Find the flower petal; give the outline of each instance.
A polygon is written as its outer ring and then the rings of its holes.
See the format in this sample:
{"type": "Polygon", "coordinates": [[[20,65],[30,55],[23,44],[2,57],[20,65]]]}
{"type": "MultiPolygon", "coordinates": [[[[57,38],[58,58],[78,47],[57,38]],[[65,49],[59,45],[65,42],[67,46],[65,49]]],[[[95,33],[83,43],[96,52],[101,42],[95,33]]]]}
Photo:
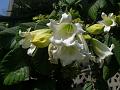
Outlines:
{"type": "Polygon", "coordinates": [[[89,53],[89,49],[87,44],[85,40],[82,35],[83,34],[77,34],[78,38],[79,36],[79,41],[83,44],[83,48],[84,52],[86,52],[87,55],[89,53]]]}
{"type": "Polygon", "coordinates": [[[116,26],[116,22],[112,19],[111,18],[112,22],[113,22],[111,26],[116,26]]]}
{"type": "Polygon", "coordinates": [[[74,33],[72,36],[67,39],[63,40],[63,44],[66,46],[71,46],[75,45],[75,39],[74,41],[75,35],[74,33]]]}
{"type": "Polygon", "coordinates": [[[77,27],[77,31],[81,33],[82,33],[86,32],[84,31],[81,24],[77,23],[75,23],[76,27],[77,27]]]}
{"type": "Polygon", "coordinates": [[[22,48],[26,48],[25,49],[30,47],[31,43],[30,41],[26,39],[23,39],[19,41],[19,44],[22,45],[22,48]]]}
{"type": "Polygon", "coordinates": [[[49,23],[47,23],[47,27],[48,25],[51,29],[52,30],[54,31],[58,29],[57,28],[56,26],[59,24],[54,20],[52,19],[51,18],[49,23]]]}
{"type": "Polygon", "coordinates": [[[33,54],[36,48],[36,46],[32,45],[31,45],[27,52],[28,55],[33,56],[33,54]]]}
{"type": "Polygon", "coordinates": [[[104,28],[104,32],[109,32],[111,27],[109,26],[105,26],[104,28]]]}
{"type": "Polygon", "coordinates": [[[79,61],[83,61],[85,57],[85,56],[81,54],[83,53],[80,53],[79,49],[76,47],[75,46],[67,47],[63,46],[65,47],[61,47],[60,51],[58,51],[58,56],[60,60],[62,65],[65,66],[72,63],[72,62],[76,60],[79,61]]]}
{"type": "Polygon", "coordinates": [[[50,40],[53,44],[61,45],[63,40],[62,39],[58,40],[57,38],[57,40],[53,37],[51,37],[50,40]]]}
{"type": "Polygon", "coordinates": [[[32,36],[31,36],[30,32],[23,32],[19,31],[19,35],[24,38],[18,42],[20,43],[18,44],[22,45],[22,48],[29,48],[31,44],[31,40],[32,36]]]}
{"type": "Polygon", "coordinates": [[[113,13],[110,13],[109,12],[108,17],[112,18],[113,17],[113,13]]]}
{"type": "Polygon", "coordinates": [[[19,36],[24,37],[26,36],[26,32],[21,32],[23,31],[19,30],[19,36]]]}
{"type": "Polygon", "coordinates": [[[101,15],[102,19],[103,19],[107,17],[107,16],[103,11],[101,15]]]}
{"type": "Polygon", "coordinates": [[[60,23],[64,23],[62,22],[66,23],[70,23],[72,20],[72,16],[69,14],[64,13],[63,15],[62,13],[62,19],[61,17],[60,23]]]}

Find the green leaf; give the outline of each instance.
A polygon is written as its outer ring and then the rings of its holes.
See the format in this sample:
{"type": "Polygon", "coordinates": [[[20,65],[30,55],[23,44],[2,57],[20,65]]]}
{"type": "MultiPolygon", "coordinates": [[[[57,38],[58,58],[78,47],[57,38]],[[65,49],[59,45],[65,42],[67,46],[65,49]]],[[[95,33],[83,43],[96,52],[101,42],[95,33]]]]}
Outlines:
{"type": "Polygon", "coordinates": [[[93,90],[93,86],[91,82],[88,82],[84,85],[83,90],[93,90]]]}
{"type": "Polygon", "coordinates": [[[2,31],[6,29],[6,27],[2,26],[0,26],[0,31],[2,31]]]}
{"type": "Polygon", "coordinates": [[[108,66],[104,65],[103,68],[103,78],[104,80],[108,80],[110,77],[109,78],[110,74],[110,70],[108,66]]]}
{"type": "Polygon", "coordinates": [[[113,45],[114,43],[115,47],[112,52],[113,52],[113,55],[107,58],[104,66],[103,67],[103,79],[106,81],[114,75],[116,74],[116,71],[117,73],[120,66],[120,48],[119,35],[119,31],[115,28],[111,28],[114,30],[111,30],[114,34],[111,35],[110,33],[106,34],[105,37],[105,42],[109,47],[112,43],[113,45]]]}
{"type": "Polygon", "coordinates": [[[7,53],[3,58],[1,62],[0,63],[0,74],[1,78],[2,78],[6,79],[4,81],[7,86],[7,82],[9,84],[8,82],[11,82],[10,85],[14,83],[16,82],[17,82],[17,80],[19,81],[24,81],[22,80],[26,78],[22,78],[23,76],[27,76],[28,74],[27,68],[26,70],[25,68],[23,69],[21,68],[29,66],[28,65],[28,63],[27,63],[29,59],[28,55],[25,53],[27,53],[26,50],[23,49],[18,46],[20,45],[16,46],[17,47],[7,53]],[[16,79],[15,81],[15,82],[13,81],[9,81],[8,77],[9,78],[11,79],[9,80],[13,80],[12,78],[14,77],[11,77],[13,75],[15,78],[14,78],[15,80],[16,79]],[[21,75],[23,74],[24,74],[26,75],[21,75]],[[16,78],[18,78],[20,79],[17,79],[16,78]],[[21,74],[19,75],[17,74],[21,74]],[[18,76],[22,76],[20,77],[18,76]]]}
{"type": "Polygon", "coordinates": [[[116,59],[115,55],[113,55],[109,58],[109,62],[108,60],[103,67],[103,79],[106,81],[117,73],[119,69],[119,65],[116,59]]]}
{"type": "Polygon", "coordinates": [[[23,67],[13,72],[11,72],[5,77],[4,82],[5,85],[10,85],[15,84],[21,81],[27,80],[29,77],[29,71],[27,66],[23,67]]]}
{"type": "Polygon", "coordinates": [[[49,22],[49,20],[47,19],[44,20],[37,23],[33,22],[21,23],[18,25],[21,27],[22,31],[26,31],[26,29],[31,27],[31,28],[35,29],[39,29],[46,28],[48,26],[45,24],[49,22]]]}
{"type": "Polygon", "coordinates": [[[88,15],[94,20],[96,19],[98,14],[98,10],[103,8],[106,4],[106,0],[96,0],[96,2],[94,2],[91,6],[88,11],[88,15]]]}
{"type": "Polygon", "coordinates": [[[120,40],[116,40],[118,39],[114,37],[111,38],[113,45],[114,43],[115,47],[113,50],[114,54],[119,65],[120,67],[120,40]]]}
{"type": "Polygon", "coordinates": [[[16,41],[15,43],[16,37],[16,35],[19,29],[19,27],[17,26],[15,27],[9,28],[4,30],[0,32],[0,46],[1,48],[10,49],[12,44],[12,46],[14,46],[13,44],[13,40],[15,45],[16,41]]]}
{"type": "Polygon", "coordinates": [[[72,4],[77,0],[66,0],[67,3],[71,5],[72,4]]]}
{"type": "Polygon", "coordinates": [[[53,10],[49,16],[49,19],[57,19],[57,11],[53,10]]]}

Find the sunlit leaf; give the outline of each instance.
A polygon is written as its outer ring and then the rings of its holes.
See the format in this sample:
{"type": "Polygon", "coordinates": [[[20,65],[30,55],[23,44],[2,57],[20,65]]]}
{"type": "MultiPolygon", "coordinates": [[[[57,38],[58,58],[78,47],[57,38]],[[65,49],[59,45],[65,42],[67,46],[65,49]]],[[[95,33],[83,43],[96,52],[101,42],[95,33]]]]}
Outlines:
{"type": "Polygon", "coordinates": [[[4,82],[5,85],[10,85],[18,83],[18,82],[28,80],[29,76],[29,72],[28,67],[23,67],[15,71],[11,72],[5,77],[4,82]]]}
{"type": "Polygon", "coordinates": [[[88,15],[94,20],[96,19],[98,14],[98,10],[103,8],[106,4],[106,0],[96,0],[96,2],[94,2],[91,6],[88,11],[88,15]]]}
{"type": "Polygon", "coordinates": [[[13,84],[16,82],[17,83],[19,81],[24,81],[25,79],[28,75],[28,70],[27,66],[28,66],[27,62],[29,58],[27,54],[25,53],[27,52],[18,46],[20,45],[16,46],[17,47],[7,53],[3,58],[0,63],[0,74],[1,78],[4,78],[5,79],[4,82],[6,85],[13,84]],[[19,77],[20,76],[22,77],[19,77]]]}
{"type": "Polygon", "coordinates": [[[65,1],[69,4],[73,4],[76,0],[67,0],[65,1]]]}

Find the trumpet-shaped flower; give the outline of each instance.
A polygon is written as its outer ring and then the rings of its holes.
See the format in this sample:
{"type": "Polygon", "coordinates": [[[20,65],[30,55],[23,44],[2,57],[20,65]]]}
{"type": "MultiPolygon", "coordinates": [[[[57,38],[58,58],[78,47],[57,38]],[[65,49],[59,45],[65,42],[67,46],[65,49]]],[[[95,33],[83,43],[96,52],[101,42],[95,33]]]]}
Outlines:
{"type": "Polygon", "coordinates": [[[98,39],[93,38],[92,41],[92,45],[95,53],[99,58],[100,63],[102,60],[103,60],[107,57],[113,54],[112,51],[113,47],[114,49],[114,44],[112,44],[110,48],[108,47],[106,47],[108,46],[104,44],[97,40],[98,39]]]}
{"type": "Polygon", "coordinates": [[[43,48],[48,46],[50,41],[49,40],[50,36],[51,38],[51,30],[49,29],[41,29],[39,30],[31,31],[31,33],[29,29],[27,32],[23,32],[19,31],[19,35],[24,38],[22,40],[21,39],[19,43],[20,43],[21,46],[22,44],[22,48],[29,48],[27,53],[28,55],[32,55],[36,48],[43,48]]]}
{"type": "Polygon", "coordinates": [[[46,24],[52,29],[53,33],[53,35],[51,39],[51,42],[57,44],[61,44],[62,45],[63,44],[68,46],[74,43],[75,39],[74,41],[75,36],[78,32],[79,33],[83,32],[81,33],[85,32],[82,28],[82,26],[78,23],[74,24],[70,21],[72,21],[72,18],[70,14],[68,16],[65,12],[62,16],[62,17],[59,23],[55,22],[57,21],[51,20],[50,19],[50,23],[46,24]]]}
{"type": "Polygon", "coordinates": [[[76,60],[79,61],[80,59],[80,61],[84,60],[85,56],[84,54],[80,53],[80,49],[78,47],[74,46],[66,47],[67,46],[62,47],[64,46],[61,46],[57,47],[58,49],[53,51],[54,55],[53,53],[54,56],[52,56],[56,59],[60,59],[61,64],[64,66],[65,66],[72,63],[72,62],[76,60]]]}
{"type": "Polygon", "coordinates": [[[24,39],[20,40],[19,44],[23,46],[21,47],[26,49],[29,48],[27,52],[28,55],[32,56],[32,55],[36,48],[36,46],[31,43],[32,37],[31,32],[30,34],[30,29],[31,28],[27,29],[27,32],[23,32],[19,31],[19,35],[24,39]]]}
{"type": "Polygon", "coordinates": [[[20,40],[20,43],[19,41],[20,45],[22,45],[22,48],[29,48],[31,45],[31,41],[32,37],[30,32],[30,28],[26,30],[28,31],[27,32],[23,32],[19,31],[19,35],[24,39],[20,40]]]}
{"type": "Polygon", "coordinates": [[[111,27],[114,26],[116,26],[116,23],[113,17],[114,17],[113,14],[114,13],[111,13],[107,16],[103,11],[101,15],[101,16],[103,20],[98,22],[99,23],[105,26],[104,28],[104,32],[109,32],[111,27]]]}
{"type": "Polygon", "coordinates": [[[100,24],[95,24],[93,25],[86,28],[88,29],[86,29],[89,33],[97,35],[95,34],[100,34],[105,31],[103,31],[104,27],[104,26],[100,24]]]}
{"type": "Polygon", "coordinates": [[[76,38],[78,34],[79,35],[82,36],[82,33],[86,32],[82,29],[82,28],[81,24],[77,23],[74,24],[70,21],[72,21],[72,18],[70,14],[63,13],[62,17],[59,23],[53,20],[50,20],[50,23],[47,24],[51,29],[53,31],[53,35],[50,39],[52,44],[53,44],[54,49],[52,48],[48,48],[51,50],[48,50],[52,53],[53,57],[53,60],[54,58],[56,63],[56,60],[60,59],[61,64],[64,66],[69,64],[73,62],[74,61],[80,61],[78,62],[85,60],[85,56],[86,58],[88,53],[85,50],[86,47],[84,47],[88,44],[86,44],[84,38],[80,37],[76,38]]]}

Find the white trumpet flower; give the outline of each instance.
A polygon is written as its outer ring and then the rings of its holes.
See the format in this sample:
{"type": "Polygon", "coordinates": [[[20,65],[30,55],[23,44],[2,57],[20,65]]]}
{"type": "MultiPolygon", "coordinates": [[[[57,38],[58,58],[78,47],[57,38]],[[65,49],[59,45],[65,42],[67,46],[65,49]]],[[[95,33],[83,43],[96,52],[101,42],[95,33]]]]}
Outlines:
{"type": "Polygon", "coordinates": [[[113,14],[114,13],[111,13],[107,16],[104,12],[102,12],[101,16],[103,20],[98,22],[99,23],[103,25],[104,27],[105,25],[104,29],[104,32],[109,32],[112,26],[116,26],[116,23],[113,17],[114,17],[113,14]]]}
{"type": "Polygon", "coordinates": [[[62,16],[62,17],[59,23],[55,22],[57,21],[51,20],[50,19],[50,23],[46,24],[52,29],[53,33],[53,37],[51,38],[51,42],[57,44],[61,44],[62,45],[63,44],[67,46],[69,46],[74,43],[75,39],[74,41],[75,36],[78,32],[79,33],[83,32],[81,33],[85,32],[82,28],[82,26],[78,23],[75,24],[71,23],[72,19],[71,15],[69,14],[68,16],[65,12],[62,16]]]}
{"type": "Polygon", "coordinates": [[[99,62],[103,62],[101,61],[103,60],[107,57],[108,57],[113,54],[112,51],[113,47],[114,49],[114,44],[112,44],[110,48],[108,47],[107,46],[107,45],[103,44],[105,43],[102,43],[96,39],[94,37],[92,40],[92,45],[95,53],[99,58],[99,62]]]}
{"type": "Polygon", "coordinates": [[[78,34],[83,35],[81,34],[85,32],[82,28],[81,24],[77,23],[74,24],[70,21],[72,21],[72,18],[70,14],[63,13],[62,17],[59,23],[54,20],[50,20],[50,23],[47,24],[51,29],[53,32],[53,36],[50,38],[51,42],[55,48],[52,51],[52,48],[49,48],[53,56],[52,56],[56,63],[56,60],[60,59],[61,64],[64,66],[65,66],[72,63],[72,62],[77,61],[79,62],[84,61],[87,56],[85,49],[87,44],[82,41],[86,41],[82,39],[85,39],[81,37],[76,38],[78,34]]]}

